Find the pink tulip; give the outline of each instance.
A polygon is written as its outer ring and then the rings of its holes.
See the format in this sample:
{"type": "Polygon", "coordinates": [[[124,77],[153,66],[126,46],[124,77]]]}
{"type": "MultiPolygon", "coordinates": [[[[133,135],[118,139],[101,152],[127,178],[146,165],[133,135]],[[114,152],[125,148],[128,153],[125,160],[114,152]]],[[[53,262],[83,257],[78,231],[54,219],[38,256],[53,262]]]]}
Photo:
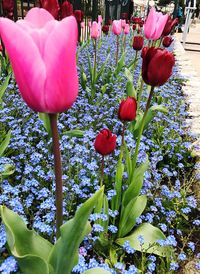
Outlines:
{"type": "Polygon", "coordinates": [[[121,27],[124,29],[126,25],[126,20],[122,20],[121,18],[121,27]]]}
{"type": "Polygon", "coordinates": [[[80,23],[81,28],[84,29],[85,27],[85,22],[84,21],[80,23]]]}
{"type": "Polygon", "coordinates": [[[92,24],[92,22],[90,21],[88,21],[88,27],[91,28],[92,24]]]}
{"type": "Polygon", "coordinates": [[[96,39],[98,39],[100,36],[100,29],[98,28],[100,28],[99,24],[95,21],[92,22],[91,31],[91,38],[96,39]]]}
{"type": "Polygon", "coordinates": [[[101,15],[98,15],[98,23],[102,24],[103,20],[101,15]]]}
{"type": "Polygon", "coordinates": [[[0,35],[4,43],[10,59],[11,63],[20,92],[24,100],[30,108],[37,112],[56,113],[62,112],[71,107],[77,97],[78,91],[78,81],[76,65],[77,26],[76,20],[73,16],[67,17],[61,21],[56,21],[50,13],[43,9],[33,8],[27,14],[24,20],[18,20],[16,23],[8,19],[0,18],[0,35]]]}
{"type": "Polygon", "coordinates": [[[112,32],[116,35],[120,35],[122,30],[121,23],[121,21],[119,20],[114,20],[112,24],[112,32]]]}
{"type": "Polygon", "coordinates": [[[127,35],[129,33],[130,29],[130,28],[129,24],[126,24],[124,30],[124,34],[127,35]]]}
{"type": "Polygon", "coordinates": [[[160,12],[155,12],[157,11],[153,8],[151,8],[151,9],[144,25],[144,34],[147,39],[155,40],[159,39],[162,33],[166,23],[168,19],[168,15],[164,15],[160,12]]]}

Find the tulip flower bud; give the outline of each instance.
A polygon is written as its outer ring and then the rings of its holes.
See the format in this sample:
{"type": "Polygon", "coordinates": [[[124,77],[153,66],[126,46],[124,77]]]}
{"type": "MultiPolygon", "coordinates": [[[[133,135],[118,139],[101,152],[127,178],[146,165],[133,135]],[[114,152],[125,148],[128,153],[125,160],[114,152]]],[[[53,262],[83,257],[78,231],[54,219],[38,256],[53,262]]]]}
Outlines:
{"type": "Polygon", "coordinates": [[[142,54],[142,60],[143,58],[142,67],[142,76],[145,83],[152,86],[160,86],[164,84],[168,80],[172,73],[172,69],[175,63],[175,59],[173,54],[170,52],[164,49],[151,47],[152,48],[145,48],[143,49],[142,54]]]}
{"type": "Polygon", "coordinates": [[[127,35],[129,33],[130,29],[130,28],[129,24],[126,24],[124,30],[124,34],[127,35]]]}
{"type": "Polygon", "coordinates": [[[65,17],[73,15],[73,6],[70,2],[66,0],[66,1],[63,2],[61,6],[61,19],[65,18],[65,17]]]}
{"type": "Polygon", "coordinates": [[[138,25],[134,24],[132,26],[133,31],[135,31],[137,26],[138,25]]]}
{"type": "Polygon", "coordinates": [[[105,25],[101,27],[103,28],[102,29],[103,33],[108,34],[109,30],[109,25],[105,25]]]}
{"type": "Polygon", "coordinates": [[[81,23],[83,20],[84,15],[82,10],[74,10],[74,15],[77,21],[77,23],[81,23]]]}
{"type": "Polygon", "coordinates": [[[134,36],[133,41],[133,45],[132,46],[134,50],[138,51],[142,49],[144,44],[144,37],[142,36],[134,36]]]}
{"type": "Polygon", "coordinates": [[[121,19],[121,27],[124,29],[126,25],[126,20],[121,19]]]}
{"type": "Polygon", "coordinates": [[[123,19],[127,20],[128,18],[128,13],[121,13],[121,19],[123,19]]]}
{"type": "Polygon", "coordinates": [[[100,36],[100,25],[95,21],[92,22],[91,31],[91,38],[96,39],[98,39],[100,36]]]}
{"type": "Polygon", "coordinates": [[[135,119],[136,115],[137,107],[137,103],[134,97],[129,97],[125,100],[122,100],[119,107],[118,114],[118,118],[122,121],[133,121],[135,119]]]}
{"type": "Polygon", "coordinates": [[[178,23],[178,18],[174,19],[174,20],[169,16],[168,15],[168,19],[163,30],[162,35],[162,36],[166,36],[170,34],[173,30],[174,28],[178,23]]]}
{"type": "Polygon", "coordinates": [[[116,35],[120,35],[122,30],[121,23],[121,21],[119,20],[114,20],[112,26],[112,32],[116,35]]]}
{"type": "Polygon", "coordinates": [[[103,20],[102,16],[100,15],[98,15],[98,23],[102,24],[103,20]]]}
{"type": "Polygon", "coordinates": [[[164,36],[162,43],[164,47],[169,47],[173,41],[172,37],[168,36],[166,36],[165,38],[164,36]]]}
{"type": "Polygon", "coordinates": [[[56,19],[58,18],[58,14],[60,9],[59,5],[58,0],[40,0],[40,7],[45,9],[56,19]]]}
{"type": "Polygon", "coordinates": [[[104,156],[112,153],[116,147],[116,138],[117,136],[113,134],[112,133],[109,129],[102,129],[98,135],[97,135],[94,143],[94,147],[96,151],[100,154],[104,156]]]}

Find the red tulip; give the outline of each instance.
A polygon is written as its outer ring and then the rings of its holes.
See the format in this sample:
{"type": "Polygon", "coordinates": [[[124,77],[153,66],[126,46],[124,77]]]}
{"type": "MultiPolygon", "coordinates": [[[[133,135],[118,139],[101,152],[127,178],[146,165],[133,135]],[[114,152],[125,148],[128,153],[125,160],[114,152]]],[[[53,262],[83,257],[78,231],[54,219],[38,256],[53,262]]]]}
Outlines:
{"type": "Polygon", "coordinates": [[[137,25],[135,24],[133,24],[132,27],[133,31],[136,30],[137,25]]]}
{"type": "Polygon", "coordinates": [[[57,19],[58,18],[58,14],[60,9],[59,5],[58,0],[40,0],[40,7],[45,9],[50,13],[51,13],[53,17],[57,19]]]}
{"type": "Polygon", "coordinates": [[[178,18],[177,18],[173,20],[169,15],[163,31],[162,34],[162,36],[165,36],[169,35],[175,26],[176,25],[178,24],[178,18]]]}
{"type": "Polygon", "coordinates": [[[144,44],[144,37],[140,36],[134,36],[133,41],[133,45],[132,46],[134,50],[138,51],[142,49],[144,44]]]}
{"type": "Polygon", "coordinates": [[[14,5],[14,0],[3,0],[2,3],[2,5],[4,16],[10,19],[13,19],[14,5]]]}
{"type": "Polygon", "coordinates": [[[103,28],[102,29],[103,33],[108,34],[109,30],[109,25],[105,25],[101,27],[103,28]]]}
{"type": "Polygon", "coordinates": [[[79,10],[74,10],[74,15],[78,23],[81,23],[83,20],[83,15],[84,17],[83,11],[79,10]]]}
{"type": "Polygon", "coordinates": [[[125,100],[122,100],[119,107],[118,114],[118,118],[123,121],[133,121],[135,119],[136,115],[137,107],[137,103],[134,97],[129,97],[125,100]]]}
{"type": "Polygon", "coordinates": [[[73,15],[73,5],[68,1],[66,1],[62,3],[61,8],[61,19],[62,19],[66,17],[73,15]]]}
{"type": "Polygon", "coordinates": [[[172,69],[175,63],[175,59],[173,54],[168,51],[164,49],[151,47],[152,48],[143,48],[142,55],[143,60],[142,65],[142,76],[145,83],[152,86],[160,86],[162,85],[168,80],[172,73],[172,69]]]}
{"type": "Polygon", "coordinates": [[[172,37],[168,36],[165,36],[163,39],[162,43],[164,47],[169,47],[173,41],[172,37]]]}
{"type": "Polygon", "coordinates": [[[100,131],[100,132],[97,136],[94,143],[94,147],[96,151],[100,154],[104,156],[109,154],[113,152],[116,147],[116,138],[117,136],[113,134],[112,133],[109,129],[104,129],[100,131]]]}
{"type": "Polygon", "coordinates": [[[121,13],[121,19],[123,19],[127,20],[128,18],[128,13],[121,13]]]}

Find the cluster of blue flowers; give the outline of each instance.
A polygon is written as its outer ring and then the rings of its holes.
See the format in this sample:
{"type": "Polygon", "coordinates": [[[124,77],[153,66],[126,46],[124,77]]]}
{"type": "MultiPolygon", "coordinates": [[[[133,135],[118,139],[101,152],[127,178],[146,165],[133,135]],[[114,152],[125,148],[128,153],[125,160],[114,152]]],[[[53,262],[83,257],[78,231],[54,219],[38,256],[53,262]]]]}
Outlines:
{"type": "MultiPolygon", "coordinates": [[[[190,143],[185,137],[187,108],[181,89],[181,82],[178,65],[174,69],[174,75],[168,83],[156,90],[156,101],[161,101],[169,110],[169,114],[158,112],[142,138],[139,152],[138,163],[143,162],[148,154],[151,168],[145,173],[144,183],[141,193],[148,195],[148,207],[137,220],[137,224],[146,221],[160,227],[167,237],[166,241],[159,241],[160,245],[169,245],[174,247],[177,255],[176,261],[171,262],[168,271],[176,271],[179,267],[178,263],[187,260],[187,251],[195,252],[195,244],[188,238],[188,245],[180,253],[176,242],[185,237],[192,226],[193,230],[200,225],[200,220],[190,219],[189,215],[198,206],[194,197],[182,191],[182,184],[181,177],[185,168],[189,169],[192,159],[188,150],[190,143]]],[[[100,158],[95,151],[93,145],[97,133],[103,128],[108,128],[117,135],[117,141],[118,147],[113,154],[105,159],[105,176],[114,178],[121,140],[120,134],[122,125],[117,116],[119,103],[125,94],[126,79],[122,70],[116,78],[107,84],[105,94],[101,89],[108,76],[108,72],[113,70],[115,46],[113,40],[113,36],[109,35],[102,40],[101,46],[98,50],[98,68],[105,62],[107,55],[111,55],[106,67],[106,72],[102,74],[96,86],[95,100],[92,99],[89,90],[81,87],[78,99],[71,109],[59,115],[59,128],[63,167],[64,201],[64,213],[65,219],[71,218],[74,214],[76,207],[88,198],[99,188],[100,164],[100,158]],[[84,138],[66,136],[65,132],[77,128],[84,131],[84,138]]],[[[55,231],[55,185],[53,169],[53,158],[51,152],[51,140],[44,128],[43,123],[34,112],[29,109],[20,97],[18,89],[12,80],[5,94],[3,106],[0,110],[0,119],[1,131],[12,130],[12,137],[7,152],[7,162],[0,160],[0,175],[6,163],[14,162],[15,172],[11,177],[1,178],[0,204],[4,204],[22,216],[26,223],[30,223],[36,231],[51,239],[55,231]]],[[[81,273],[90,268],[98,266],[116,273],[131,274],[140,273],[132,260],[127,268],[119,261],[111,268],[100,258],[90,258],[91,244],[85,241],[84,250],[84,255],[80,253],[79,262],[74,269],[74,273],[81,273]]],[[[1,273],[17,272],[17,266],[13,257],[9,257],[5,248],[6,237],[4,227],[0,224],[0,249],[3,262],[0,267],[1,273]]],[[[93,47],[91,42],[88,46],[79,50],[79,73],[82,63],[89,82],[89,68],[86,63],[88,51],[92,59],[93,53],[93,47]]],[[[148,257],[146,272],[150,274],[156,270],[156,256],[148,257]]],[[[129,149],[135,150],[135,141],[131,132],[127,130],[125,134],[125,140],[129,149]]],[[[134,53],[127,43],[126,60],[127,65],[134,59],[134,53]]],[[[109,201],[116,194],[112,185],[108,185],[105,190],[109,201]]],[[[124,247],[127,256],[133,254],[137,257],[135,250],[131,248],[129,242],[125,242],[124,247]]],[[[106,221],[106,216],[102,214],[91,214],[90,221],[102,220],[106,221]]],[[[93,227],[93,233],[91,237],[95,240],[96,232],[103,232],[103,227],[96,223],[93,227]]],[[[140,73],[141,61],[139,59],[134,76],[135,84],[140,73]]],[[[115,225],[109,225],[109,234],[116,234],[118,229],[115,225]]],[[[147,96],[147,89],[145,89],[141,105],[144,109],[147,96]]],[[[109,210],[109,215],[115,217],[120,213],[109,210]]],[[[144,239],[140,238],[142,245],[144,239]]]]}

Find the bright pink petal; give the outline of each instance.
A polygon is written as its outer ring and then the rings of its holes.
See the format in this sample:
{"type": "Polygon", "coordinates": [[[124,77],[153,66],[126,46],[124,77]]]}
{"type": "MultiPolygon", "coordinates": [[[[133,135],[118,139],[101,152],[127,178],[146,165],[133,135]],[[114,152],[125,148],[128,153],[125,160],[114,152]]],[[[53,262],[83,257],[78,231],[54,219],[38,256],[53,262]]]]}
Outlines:
{"type": "Polygon", "coordinates": [[[40,28],[44,27],[46,23],[52,20],[56,20],[54,18],[47,10],[40,8],[34,7],[36,8],[33,8],[29,11],[24,19],[26,21],[30,23],[36,28],[40,28]]]}
{"type": "Polygon", "coordinates": [[[144,25],[144,34],[147,39],[152,39],[153,36],[155,32],[156,28],[157,19],[157,15],[155,10],[156,9],[152,8],[151,9],[144,25]]]}
{"type": "Polygon", "coordinates": [[[25,100],[29,107],[36,111],[43,111],[45,104],[43,93],[44,89],[44,85],[46,76],[46,71],[39,52],[37,47],[32,39],[22,28],[12,21],[1,17],[0,22],[0,34],[2,39],[4,43],[10,59],[11,63],[20,92],[24,100],[25,100]]]}
{"type": "Polygon", "coordinates": [[[162,33],[168,19],[168,15],[164,15],[161,13],[158,18],[156,30],[154,34],[153,40],[155,40],[159,39],[162,33]]]}
{"type": "Polygon", "coordinates": [[[45,101],[47,108],[46,112],[51,112],[51,113],[64,111],[70,107],[76,99],[78,92],[78,81],[76,63],[77,32],[77,26],[76,19],[72,16],[70,16],[57,23],[55,28],[50,34],[46,43],[44,54],[44,62],[46,65],[47,77],[45,85],[45,101]]]}

